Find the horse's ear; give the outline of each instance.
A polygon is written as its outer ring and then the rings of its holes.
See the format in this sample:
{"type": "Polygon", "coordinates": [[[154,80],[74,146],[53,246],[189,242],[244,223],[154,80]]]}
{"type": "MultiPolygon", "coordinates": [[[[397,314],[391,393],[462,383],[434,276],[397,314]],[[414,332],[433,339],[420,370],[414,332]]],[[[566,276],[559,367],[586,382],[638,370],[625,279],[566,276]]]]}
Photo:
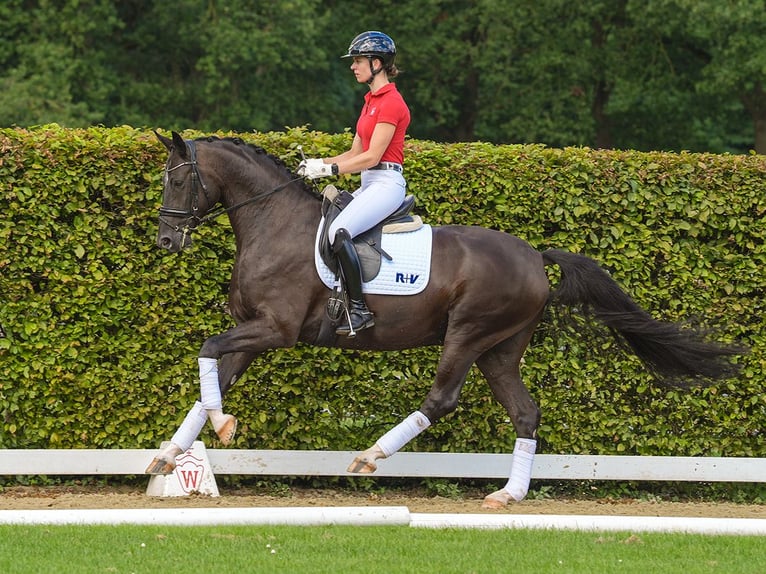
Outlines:
{"type": "Polygon", "coordinates": [[[172,140],[173,146],[182,158],[186,158],[187,154],[187,147],[186,142],[180,134],[172,130],[172,140]]]}
{"type": "Polygon", "coordinates": [[[165,146],[168,151],[170,151],[172,146],[172,140],[162,135],[158,132],[155,129],[154,132],[159,141],[165,146]]]}

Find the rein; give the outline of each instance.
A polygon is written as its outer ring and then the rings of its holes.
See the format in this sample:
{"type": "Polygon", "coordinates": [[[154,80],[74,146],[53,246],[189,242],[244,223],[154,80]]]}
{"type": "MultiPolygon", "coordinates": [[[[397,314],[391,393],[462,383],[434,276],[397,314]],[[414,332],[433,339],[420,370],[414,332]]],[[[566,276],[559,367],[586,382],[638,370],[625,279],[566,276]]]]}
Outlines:
{"type": "Polygon", "coordinates": [[[229,207],[221,207],[214,211],[199,219],[198,225],[211,221],[221,216],[221,215],[229,213],[247,204],[258,201],[282,190],[294,182],[303,179],[299,176],[289,180],[286,182],[272,189],[261,194],[247,199],[229,207]]]}
{"type": "Polygon", "coordinates": [[[188,139],[187,143],[190,159],[165,170],[165,185],[167,185],[169,173],[187,165],[192,167],[192,188],[190,193],[191,209],[179,209],[160,207],[159,214],[159,220],[176,232],[182,232],[184,236],[201,225],[216,219],[222,215],[230,213],[245,205],[261,200],[284,189],[294,182],[303,178],[296,177],[265,192],[228,207],[221,207],[200,218],[197,214],[199,209],[198,202],[198,183],[207,199],[207,187],[202,179],[198,166],[195,141],[188,139]],[[165,217],[187,217],[183,225],[175,225],[168,221],[165,217]],[[196,224],[192,226],[191,222],[196,220],[196,224]]]}

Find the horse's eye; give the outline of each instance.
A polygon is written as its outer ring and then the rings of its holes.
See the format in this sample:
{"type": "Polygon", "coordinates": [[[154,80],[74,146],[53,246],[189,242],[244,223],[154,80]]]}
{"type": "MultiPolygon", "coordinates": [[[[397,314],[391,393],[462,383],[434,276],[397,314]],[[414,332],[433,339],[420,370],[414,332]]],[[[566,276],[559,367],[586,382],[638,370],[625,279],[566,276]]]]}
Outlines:
{"type": "Polygon", "coordinates": [[[173,187],[177,188],[181,188],[184,184],[184,181],[180,179],[173,179],[172,182],[173,187]]]}

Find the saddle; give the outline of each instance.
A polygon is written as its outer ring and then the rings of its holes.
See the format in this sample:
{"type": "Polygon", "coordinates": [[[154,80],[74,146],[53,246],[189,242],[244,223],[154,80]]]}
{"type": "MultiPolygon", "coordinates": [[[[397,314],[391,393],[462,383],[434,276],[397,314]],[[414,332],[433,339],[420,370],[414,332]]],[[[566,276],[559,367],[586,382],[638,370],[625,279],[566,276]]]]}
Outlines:
{"type": "MultiPolygon", "coordinates": [[[[354,238],[353,242],[362,266],[362,278],[364,282],[369,282],[377,276],[380,270],[382,256],[391,261],[391,256],[384,251],[381,246],[382,233],[400,233],[414,231],[424,226],[420,216],[411,214],[415,201],[414,196],[406,196],[397,210],[372,228],[354,238]]],[[[346,191],[340,191],[332,185],[327,185],[323,191],[322,213],[324,221],[320,234],[319,245],[319,253],[322,260],[329,269],[337,276],[339,272],[339,267],[331,246],[332,240],[329,236],[329,227],[334,220],[353,198],[352,194],[346,191]]]]}

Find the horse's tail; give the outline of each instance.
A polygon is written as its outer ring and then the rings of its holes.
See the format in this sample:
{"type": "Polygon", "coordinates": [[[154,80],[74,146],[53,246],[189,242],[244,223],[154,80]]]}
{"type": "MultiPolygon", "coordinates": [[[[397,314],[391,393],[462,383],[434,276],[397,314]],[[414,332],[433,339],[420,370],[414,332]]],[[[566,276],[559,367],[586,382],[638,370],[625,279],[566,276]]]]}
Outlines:
{"type": "Polygon", "coordinates": [[[576,307],[584,314],[592,316],[609,328],[618,339],[622,339],[642,362],[661,378],[675,379],[677,383],[691,379],[697,384],[736,375],[740,366],[731,363],[728,357],[745,353],[748,349],[738,346],[727,346],[706,340],[704,332],[694,328],[682,328],[677,324],[655,320],[626,294],[604,269],[588,257],[559,250],[548,250],[542,253],[546,265],[555,264],[561,269],[560,285],[551,295],[551,301],[569,307],[576,307]]]}

